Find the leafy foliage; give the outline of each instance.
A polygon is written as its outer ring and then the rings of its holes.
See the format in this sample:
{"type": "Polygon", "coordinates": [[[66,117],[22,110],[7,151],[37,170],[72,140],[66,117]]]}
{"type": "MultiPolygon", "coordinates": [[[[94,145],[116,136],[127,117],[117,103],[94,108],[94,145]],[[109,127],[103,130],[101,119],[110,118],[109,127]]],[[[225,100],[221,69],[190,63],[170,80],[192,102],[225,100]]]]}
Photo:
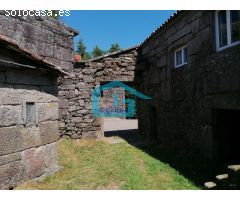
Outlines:
{"type": "Polygon", "coordinates": [[[113,53],[114,52],[122,50],[121,49],[120,45],[117,43],[113,44],[111,44],[111,46],[109,50],[109,53],[113,53]]]}
{"type": "Polygon", "coordinates": [[[93,50],[92,53],[92,57],[94,58],[104,55],[105,53],[101,48],[96,45],[93,50]]]}
{"type": "Polygon", "coordinates": [[[76,52],[81,55],[83,61],[93,58],[94,58],[104,55],[106,53],[112,53],[118,51],[122,50],[121,49],[120,45],[117,43],[111,44],[111,45],[108,51],[105,51],[97,45],[93,48],[92,52],[88,52],[87,49],[87,47],[84,42],[83,39],[79,39],[79,41],[77,43],[77,48],[76,52]]]}

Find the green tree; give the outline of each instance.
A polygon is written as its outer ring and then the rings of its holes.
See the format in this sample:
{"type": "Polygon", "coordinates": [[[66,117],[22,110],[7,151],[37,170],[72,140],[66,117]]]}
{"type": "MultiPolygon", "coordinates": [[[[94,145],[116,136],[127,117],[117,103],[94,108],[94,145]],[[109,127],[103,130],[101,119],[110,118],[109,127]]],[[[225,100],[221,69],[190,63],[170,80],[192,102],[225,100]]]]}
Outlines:
{"type": "Polygon", "coordinates": [[[84,56],[86,53],[86,46],[81,38],[77,43],[77,48],[76,52],[80,54],[82,56],[84,56]]]}
{"type": "Polygon", "coordinates": [[[111,46],[109,50],[109,53],[113,53],[114,52],[122,50],[121,49],[120,45],[117,43],[113,44],[111,44],[111,46]]]}
{"type": "Polygon", "coordinates": [[[88,52],[86,52],[82,57],[83,62],[84,61],[88,60],[92,58],[91,54],[88,52]]]}
{"type": "Polygon", "coordinates": [[[91,54],[85,50],[87,49],[87,48],[82,39],[80,39],[77,44],[77,48],[76,52],[80,54],[82,58],[83,62],[85,60],[91,59],[91,54]]]}
{"type": "Polygon", "coordinates": [[[94,58],[104,55],[105,52],[100,48],[97,46],[95,46],[92,52],[92,57],[94,58]]]}

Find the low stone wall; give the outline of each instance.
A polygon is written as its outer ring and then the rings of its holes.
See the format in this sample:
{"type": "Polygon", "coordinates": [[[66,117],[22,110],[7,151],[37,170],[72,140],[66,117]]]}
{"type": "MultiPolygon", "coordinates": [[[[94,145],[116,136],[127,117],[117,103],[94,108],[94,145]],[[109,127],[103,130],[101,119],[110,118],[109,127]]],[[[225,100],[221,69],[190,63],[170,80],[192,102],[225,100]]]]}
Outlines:
{"type": "Polygon", "coordinates": [[[60,126],[61,134],[73,138],[98,137],[103,136],[102,125],[102,121],[100,118],[96,119],[92,114],[91,95],[93,89],[103,83],[110,82],[108,81],[118,80],[126,82],[133,82],[134,78],[134,74],[136,59],[137,55],[136,48],[133,48],[106,56],[80,63],[76,63],[73,70],[70,70],[68,76],[65,76],[62,80],[59,87],[60,107],[60,113],[61,119],[60,126]]]}

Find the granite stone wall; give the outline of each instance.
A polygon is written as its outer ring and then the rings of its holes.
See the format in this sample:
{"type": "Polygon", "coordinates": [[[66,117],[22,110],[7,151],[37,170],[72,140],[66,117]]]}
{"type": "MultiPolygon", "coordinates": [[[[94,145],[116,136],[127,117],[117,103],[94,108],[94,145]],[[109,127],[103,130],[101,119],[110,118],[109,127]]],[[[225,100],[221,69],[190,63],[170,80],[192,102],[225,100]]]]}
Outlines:
{"type": "MultiPolygon", "coordinates": [[[[1,138],[0,145],[0,189],[12,189],[22,182],[34,178],[49,174],[59,169],[57,151],[57,142],[60,137],[59,128],[59,109],[58,86],[58,76],[51,73],[45,73],[40,71],[27,68],[7,68],[1,61],[0,72],[0,134],[1,138]],[[28,126],[26,116],[26,102],[34,102],[36,111],[32,110],[32,114],[36,113],[36,124],[33,126],[28,126]]],[[[78,32],[51,18],[43,17],[5,17],[4,11],[0,11],[0,35],[6,36],[14,41],[23,49],[33,52],[33,54],[41,57],[45,60],[59,67],[66,72],[73,69],[73,64],[72,60],[73,54],[73,38],[78,32]]],[[[8,48],[4,47],[1,51],[1,59],[26,63],[26,59],[18,57],[18,53],[8,53],[8,48]]]]}
{"type": "Polygon", "coordinates": [[[13,17],[9,17],[5,16],[5,11],[0,10],[0,34],[8,37],[16,41],[25,49],[31,50],[36,54],[44,58],[49,61],[55,65],[60,66],[63,70],[67,71],[73,68],[73,61],[72,63],[73,55],[73,37],[79,33],[75,30],[50,17],[30,17],[32,16],[25,17],[21,17],[17,16],[13,17]]]}
{"type": "Polygon", "coordinates": [[[134,73],[137,54],[135,47],[130,49],[108,55],[95,59],[85,62],[75,63],[74,69],[70,70],[68,75],[64,77],[60,83],[60,89],[59,93],[60,101],[60,117],[61,115],[60,124],[60,128],[62,136],[67,136],[73,138],[87,138],[92,137],[94,138],[103,136],[102,125],[102,119],[94,117],[92,113],[91,95],[92,91],[95,87],[110,81],[117,80],[128,82],[133,82],[134,78],[134,73]]]}
{"type": "Polygon", "coordinates": [[[158,141],[158,145],[162,153],[176,163],[184,163],[185,169],[195,166],[199,170],[204,165],[209,167],[224,160],[224,152],[227,152],[229,146],[228,142],[229,138],[225,137],[225,144],[218,142],[221,137],[221,133],[216,130],[216,121],[214,121],[214,110],[240,110],[240,84],[239,80],[240,74],[240,57],[238,56],[240,49],[239,45],[218,52],[216,48],[215,25],[215,11],[184,11],[178,15],[139,48],[139,58],[136,70],[136,80],[138,89],[147,95],[153,98],[150,102],[146,102],[142,101],[138,103],[138,112],[140,133],[148,140],[158,141]],[[174,68],[174,51],[182,45],[186,45],[188,50],[188,63],[182,67],[174,68]]]}
{"type": "Polygon", "coordinates": [[[35,71],[37,70],[9,69],[7,70],[0,65],[0,138],[0,189],[10,189],[15,187],[22,182],[34,178],[49,174],[59,169],[57,152],[57,142],[60,137],[58,125],[59,114],[59,110],[57,92],[57,76],[50,76],[45,73],[35,71]],[[31,114],[35,119],[35,123],[28,126],[27,115],[31,114]],[[28,113],[27,108],[27,102],[31,102],[35,104],[35,109],[28,113]]]}

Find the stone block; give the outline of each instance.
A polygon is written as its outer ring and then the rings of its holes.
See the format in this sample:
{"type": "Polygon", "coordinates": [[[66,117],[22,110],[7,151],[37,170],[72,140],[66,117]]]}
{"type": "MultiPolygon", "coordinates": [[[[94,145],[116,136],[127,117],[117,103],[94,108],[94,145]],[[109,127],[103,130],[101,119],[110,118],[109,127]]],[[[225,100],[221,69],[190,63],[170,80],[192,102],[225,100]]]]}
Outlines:
{"type": "Polygon", "coordinates": [[[0,166],[0,189],[12,189],[22,182],[24,178],[24,168],[21,161],[15,161],[17,162],[12,162],[12,163],[0,166]]]}
{"type": "Polygon", "coordinates": [[[97,70],[97,69],[90,68],[86,68],[82,70],[83,75],[84,74],[88,74],[87,75],[95,73],[97,70]]]}
{"type": "Polygon", "coordinates": [[[23,141],[22,132],[24,128],[22,127],[24,126],[13,126],[15,127],[10,127],[0,128],[0,139],[1,137],[0,144],[0,155],[4,155],[20,151],[22,150],[23,141]]]}
{"type": "Polygon", "coordinates": [[[54,102],[50,103],[40,103],[36,104],[38,105],[38,122],[51,121],[49,120],[53,121],[58,120],[59,116],[59,104],[57,102],[54,102]]]}
{"type": "Polygon", "coordinates": [[[51,94],[48,94],[44,92],[40,91],[24,89],[3,88],[2,88],[0,90],[0,105],[13,105],[22,104],[23,102],[30,101],[42,103],[47,102],[58,102],[58,97],[51,94]]]}
{"type": "Polygon", "coordinates": [[[73,123],[79,123],[83,122],[83,118],[81,117],[73,117],[71,121],[73,123]]]}
{"type": "Polygon", "coordinates": [[[19,106],[22,102],[21,99],[19,95],[16,91],[12,89],[0,88],[0,105],[15,105],[19,104],[19,106]]]}
{"type": "Polygon", "coordinates": [[[217,175],[216,178],[216,183],[218,187],[218,189],[224,189],[228,187],[229,183],[229,179],[228,174],[220,174],[222,175],[217,175]]]}
{"type": "Polygon", "coordinates": [[[1,106],[0,107],[0,127],[3,126],[8,126],[19,125],[23,124],[22,111],[22,106],[20,105],[14,105],[16,106],[8,105],[3,105],[1,106]]]}
{"type": "Polygon", "coordinates": [[[209,190],[213,190],[216,189],[217,186],[216,183],[212,182],[208,182],[204,183],[204,185],[205,189],[209,190]]]}
{"type": "Polygon", "coordinates": [[[50,122],[45,122],[39,123],[40,136],[41,144],[42,145],[51,143],[56,142],[59,138],[60,137],[58,121],[52,121],[50,122]]]}
{"type": "Polygon", "coordinates": [[[58,163],[58,148],[57,150],[58,146],[56,142],[55,143],[49,144],[45,146],[45,156],[46,168],[46,172],[49,173],[54,171],[58,169],[59,168],[58,163]]]}
{"type": "Polygon", "coordinates": [[[39,128],[35,127],[24,128],[23,126],[13,126],[15,127],[10,127],[0,128],[0,135],[1,139],[0,146],[0,155],[4,155],[20,151],[24,149],[26,149],[34,147],[39,146],[41,142],[40,141],[39,128]]]}
{"type": "Polygon", "coordinates": [[[21,160],[21,153],[19,152],[15,153],[2,156],[0,156],[0,166],[4,165],[17,161],[21,160]]]}
{"type": "Polygon", "coordinates": [[[86,131],[82,133],[82,139],[92,139],[97,138],[98,134],[96,131],[90,131],[88,132],[86,131]]]}
{"type": "Polygon", "coordinates": [[[67,100],[63,99],[59,99],[59,109],[68,109],[69,108],[69,104],[67,100]]]}
{"type": "Polygon", "coordinates": [[[80,106],[84,106],[85,103],[84,100],[79,100],[79,104],[80,106]]]}
{"type": "Polygon", "coordinates": [[[62,47],[55,45],[54,50],[54,58],[67,61],[71,60],[73,58],[72,49],[62,47]]]}
{"type": "Polygon", "coordinates": [[[45,146],[41,146],[41,147],[29,149],[22,152],[22,160],[24,167],[25,174],[24,175],[26,179],[30,179],[34,178],[39,177],[45,173],[46,166],[45,159],[45,146]]]}
{"type": "Polygon", "coordinates": [[[22,145],[22,149],[27,149],[35,147],[41,145],[40,134],[39,127],[26,127],[28,128],[23,128],[21,131],[22,143],[23,141],[22,145]]]}
{"type": "Polygon", "coordinates": [[[92,76],[88,75],[84,75],[84,82],[89,83],[95,82],[94,78],[92,76]]]}

